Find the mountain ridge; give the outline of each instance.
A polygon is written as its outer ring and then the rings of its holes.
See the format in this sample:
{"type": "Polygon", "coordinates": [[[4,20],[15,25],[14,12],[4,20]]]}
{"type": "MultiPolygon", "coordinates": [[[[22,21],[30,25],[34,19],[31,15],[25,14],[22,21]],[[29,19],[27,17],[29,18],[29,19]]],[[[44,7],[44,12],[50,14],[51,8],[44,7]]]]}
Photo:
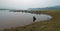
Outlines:
{"type": "Polygon", "coordinates": [[[41,8],[30,8],[27,10],[60,10],[60,6],[51,6],[53,7],[49,7],[41,8]]]}

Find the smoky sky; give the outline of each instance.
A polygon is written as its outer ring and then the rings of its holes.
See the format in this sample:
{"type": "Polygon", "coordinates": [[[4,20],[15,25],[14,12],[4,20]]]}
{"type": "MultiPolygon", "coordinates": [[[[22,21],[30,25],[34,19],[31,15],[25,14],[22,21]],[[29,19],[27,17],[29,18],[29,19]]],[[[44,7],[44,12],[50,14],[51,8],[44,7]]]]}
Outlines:
{"type": "Polygon", "coordinates": [[[35,8],[40,8],[53,6],[59,6],[60,4],[60,0],[0,0],[0,8],[4,8],[17,9],[22,9],[35,8]]]}

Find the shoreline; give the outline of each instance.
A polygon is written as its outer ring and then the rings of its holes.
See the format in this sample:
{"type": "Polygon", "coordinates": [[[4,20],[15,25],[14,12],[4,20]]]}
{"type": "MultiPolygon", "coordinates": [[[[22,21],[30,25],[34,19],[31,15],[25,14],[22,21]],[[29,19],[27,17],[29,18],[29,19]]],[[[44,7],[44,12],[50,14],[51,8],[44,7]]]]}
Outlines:
{"type": "MultiPolygon", "coordinates": [[[[31,31],[29,30],[35,31],[39,31],[37,30],[41,31],[44,30],[45,31],[45,30],[49,31],[53,30],[51,31],[56,30],[60,31],[60,25],[59,27],[60,23],[59,20],[60,22],[60,11],[56,10],[57,11],[52,10],[48,11],[50,10],[46,11],[39,11],[39,14],[41,12],[43,14],[48,14],[54,17],[52,19],[48,21],[44,21],[36,22],[32,24],[27,25],[23,27],[17,27],[8,29],[4,29],[4,31],[19,31],[17,30],[22,31],[31,31]],[[56,25],[57,25],[57,26],[56,27],[56,25]],[[57,27],[59,28],[56,28],[57,27]]],[[[35,11],[34,10],[34,12],[35,12],[35,11]]]]}

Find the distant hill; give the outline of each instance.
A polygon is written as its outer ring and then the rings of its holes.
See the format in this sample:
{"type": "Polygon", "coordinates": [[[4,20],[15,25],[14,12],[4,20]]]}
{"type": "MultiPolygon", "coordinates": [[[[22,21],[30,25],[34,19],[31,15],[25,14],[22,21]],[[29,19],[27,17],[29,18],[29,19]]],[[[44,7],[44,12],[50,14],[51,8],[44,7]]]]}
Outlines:
{"type": "Polygon", "coordinates": [[[30,8],[27,10],[60,10],[60,6],[52,6],[54,7],[50,7],[42,8],[30,8]]]}
{"type": "Polygon", "coordinates": [[[0,9],[1,10],[11,10],[9,9],[0,9]]]}

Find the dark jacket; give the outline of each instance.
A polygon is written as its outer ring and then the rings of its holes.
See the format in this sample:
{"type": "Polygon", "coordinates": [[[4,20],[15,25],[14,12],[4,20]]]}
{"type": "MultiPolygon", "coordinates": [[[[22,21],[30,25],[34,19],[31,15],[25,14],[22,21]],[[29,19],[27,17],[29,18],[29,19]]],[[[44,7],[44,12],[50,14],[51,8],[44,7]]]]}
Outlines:
{"type": "Polygon", "coordinates": [[[34,23],[36,19],[34,15],[33,17],[33,21],[34,23]]]}

